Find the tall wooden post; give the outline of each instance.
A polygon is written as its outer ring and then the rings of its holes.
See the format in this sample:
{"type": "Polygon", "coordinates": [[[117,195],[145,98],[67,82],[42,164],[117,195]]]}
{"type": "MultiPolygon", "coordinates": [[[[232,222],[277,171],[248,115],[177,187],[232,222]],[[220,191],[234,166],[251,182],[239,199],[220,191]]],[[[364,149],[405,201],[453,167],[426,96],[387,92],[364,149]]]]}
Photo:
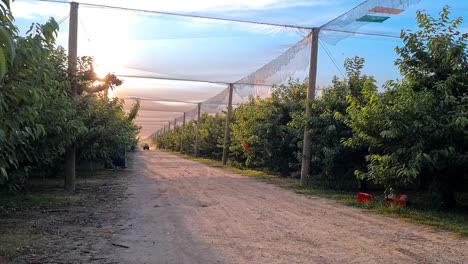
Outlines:
{"type": "Polygon", "coordinates": [[[168,125],[168,132],[172,131],[171,130],[171,123],[169,120],[168,125]]]}
{"type": "Polygon", "coordinates": [[[225,133],[223,151],[222,162],[224,166],[227,164],[229,150],[230,140],[230,127],[232,108],[233,87],[233,84],[229,84],[229,94],[227,112],[225,126],[225,133]]]}
{"type": "MultiPolygon", "coordinates": [[[[310,57],[309,80],[307,93],[306,106],[306,116],[309,120],[312,116],[311,105],[315,98],[316,88],[317,68],[318,60],[317,61],[318,54],[318,45],[320,29],[315,27],[312,31],[311,56],[310,57]]],[[[304,130],[303,150],[301,170],[301,176],[300,181],[301,185],[306,184],[310,169],[311,155],[311,149],[312,135],[310,132],[310,126],[307,121],[304,130]]]]}
{"type": "Polygon", "coordinates": [[[183,146],[184,140],[184,136],[186,121],[186,114],[184,111],[183,116],[182,126],[181,139],[180,148],[180,152],[183,153],[183,146]]]}
{"type": "MultiPolygon", "coordinates": [[[[69,33],[68,54],[68,67],[69,77],[71,80],[71,86],[70,97],[73,98],[77,96],[77,84],[75,76],[76,76],[77,60],[77,45],[78,23],[78,8],[79,4],[75,2],[71,2],[70,5],[69,33]]],[[[70,191],[75,191],[76,179],[76,146],[72,145],[66,149],[65,156],[65,173],[64,184],[65,190],[70,191]]]]}
{"type": "Polygon", "coordinates": [[[199,144],[200,136],[200,123],[201,107],[201,103],[198,103],[197,112],[197,116],[196,131],[195,148],[195,157],[198,157],[199,144]]]}

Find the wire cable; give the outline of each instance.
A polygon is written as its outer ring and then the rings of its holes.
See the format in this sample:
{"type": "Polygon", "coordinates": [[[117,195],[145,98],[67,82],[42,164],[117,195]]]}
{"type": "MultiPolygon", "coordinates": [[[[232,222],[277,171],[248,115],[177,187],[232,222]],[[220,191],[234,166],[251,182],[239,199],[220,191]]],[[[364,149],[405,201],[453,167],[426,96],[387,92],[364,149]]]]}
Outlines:
{"type": "Polygon", "coordinates": [[[321,31],[328,31],[342,33],[357,35],[361,35],[378,37],[389,38],[400,39],[400,37],[396,35],[392,35],[379,33],[361,32],[357,31],[353,31],[334,29],[327,29],[323,28],[325,29],[321,29],[321,31]]]}
{"type": "MultiPolygon", "coordinates": [[[[276,27],[289,28],[299,30],[305,30],[310,31],[315,28],[319,28],[323,31],[330,31],[342,33],[371,36],[391,38],[399,38],[399,36],[391,35],[380,33],[374,33],[364,32],[333,29],[326,28],[327,25],[332,22],[339,18],[339,17],[336,18],[320,27],[311,27],[295,25],[264,22],[246,20],[236,19],[231,19],[211,16],[207,16],[169,12],[151,10],[134,8],[123,7],[107,5],[96,4],[88,3],[80,3],[80,5],[90,7],[101,8],[114,9],[128,11],[149,13],[162,15],[183,17],[198,18],[212,20],[232,22],[243,23],[276,27]]],[[[67,1],[55,0],[35,0],[41,2],[47,2],[65,4],[71,3],[67,1]]]]}
{"type": "Polygon", "coordinates": [[[58,21],[57,20],[58,25],[60,25],[69,18],[69,14],[66,15],[58,21]]]}
{"type": "MultiPolygon", "coordinates": [[[[82,3],[78,3],[83,6],[102,8],[123,10],[126,11],[142,12],[163,15],[174,16],[196,18],[214,20],[232,22],[253,24],[279,27],[288,28],[301,29],[312,30],[314,27],[309,27],[294,25],[263,22],[246,20],[236,19],[231,19],[219,17],[187,14],[172,12],[159,11],[144,9],[124,7],[115,6],[98,4],[86,3],[82,3]]],[[[35,1],[46,2],[58,3],[65,4],[69,4],[69,1],[51,0],[37,0],[35,1]]]]}
{"type": "MultiPolygon", "coordinates": [[[[209,103],[205,101],[197,102],[185,101],[168,99],[152,98],[147,98],[135,96],[128,96],[123,98],[124,99],[128,100],[132,100],[147,101],[164,103],[165,102],[173,103],[190,104],[195,105],[199,104],[206,105],[226,105],[228,104],[213,103],[209,103]]],[[[239,105],[241,104],[231,104],[235,106],[239,105]]],[[[189,110],[190,111],[194,109],[189,110]]]]}
{"type": "Polygon", "coordinates": [[[339,71],[343,78],[344,79],[346,78],[345,75],[341,69],[338,65],[336,61],[333,57],[331,53],[322,40],[319,40],[320,45],[321,45],[325,52],[328,56],[337,69],[339,71]]]}
{"type": "Polygon", "coordinates": [[[270,87],[277,86],[273,84],[265,84],[249,83],[235,82],[215,81],[202,80],[196,79],[192,79],[178,78],[158,77],[139,75],[114,74],[115,76],[125,78],[137,78],[144,79],[163,80],[174,81],[189,82],[208,83],[212,84],[229,85],[229,84],[236,85],[246,85],[257,86],[270,87]]]}
{"type": "Polygon", "coordinates": [[[141,98],[137,96],[128,96],[122,99],[134,100],[145,101],[162,102],[178,103],[189,104],[194,104],[203,103],[201,102],[193,102],[177,100],[168,99],[150,98],[141,98]]]}
{"type": "Polygon", "coordinates": [[[86,38],[88,42],[91,42],[91,40],[86,29],[85,25],[82,20],[81,17],[78,17],[78,19],[82,27],[85,34],[86,38]]]}

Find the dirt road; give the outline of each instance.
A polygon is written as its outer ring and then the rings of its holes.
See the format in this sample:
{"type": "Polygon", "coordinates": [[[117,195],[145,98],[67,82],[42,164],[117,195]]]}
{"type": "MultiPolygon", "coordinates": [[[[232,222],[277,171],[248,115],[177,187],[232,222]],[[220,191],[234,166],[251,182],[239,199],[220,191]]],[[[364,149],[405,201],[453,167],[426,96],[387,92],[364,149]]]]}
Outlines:
{"type": "Polygon", "coordinates": [[[159,152],[153,151],[145,152],[141,151],[135,155],[134,172],[136,176],[129,189],[123,208],[128,211],[127,217],[121,225],[127,227],[114,235],[114,250],[109,257],[120,263],[468,263],[468,240],[458,239],[450,233],[435,231],[394,219],[368,213],[356,208],[347,207],[325,199],[300,195],[269,184],[159,152]]]}

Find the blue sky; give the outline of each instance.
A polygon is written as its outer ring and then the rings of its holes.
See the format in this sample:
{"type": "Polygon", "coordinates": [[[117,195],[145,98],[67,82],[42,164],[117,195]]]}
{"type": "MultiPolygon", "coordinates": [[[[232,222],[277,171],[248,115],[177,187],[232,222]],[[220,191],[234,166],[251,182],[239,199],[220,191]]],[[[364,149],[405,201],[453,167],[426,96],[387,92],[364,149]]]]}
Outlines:
{"type": "MultiPolygon", "coordinates": [[[[280,55],[308,34],[308,32],[284,28],[169,16],[87,7],[81,4],[79,12],[79,55],[95,56],[100,71],[121,74],[228,82],[234,82],[250,74],[280,55]]],[[[414,3],[402,13],[389,19],[383,23],[360,24],[355,22],[334,25],[329,28],[384,34],[392,37],[374,37],[359,35],[344,35],[324,31],[320,38],[318,77],[318,87],[327,87],[334,75],[342,77],[344,59],[357,55],[366,58],[364,73],[375,77],[380,86],[387,80],[399,78],[398,69],[392,64],[396,58],[394,48],[403,44],[396,37],[402,29],[416,30],[415,11],[423,9],[435,16],[447,4],[452,6],[452,17],[460,16],[468,20],[468,1],[453,1],[409,0],[414,3]],[[333,62],[325,50],[329,51],[337,66],[333,62]]],[[[98,4],[227,18],[311,27],[320,26],[361,4],[359,0],[339,0],[335,1],[321,0],[203,0],[145,1],[102,0],[92,2],[98,4]]],[[[224,89],[225,85],[133,79],[126,78],[123,86],[113,93],[120,97],[139,97],[151,99],[173,99],[196,102],[203,101],[215,95],[224,89]]],[[[44,22],[50,17],[60,20],[68,14],[68,4],[48,3],[26,0],[17,0],[12,4],[13,14],[22,32],[28,29],[32,22],[44,22]]],[[[151,120],[170,119],[181,114],[176,112],[170,117],[156,110],[167,109],[171,111],[188,111],[193,105],[160,104],[149,100],[143,104],[145,127],[143,136],[161,125],[148,126],[151,120]]],[[[68,36],[68,19],[61,24],[58,43],[66,47],[68,36]]],[[[302,65],[308,58],[304,56],[283,67],[290,71],[296,65],[302,65]]],[[[385,2],[400,2],[396,0],[372,0],[369,6],[385,2]]],[[[300,68],[293,77],[304,78],[307,72],[300,68]]],[[[351,22],[362,15],[356,8],[357,15],[347,14],[351,22]]],[[[460,29],[468,33],[468,21],[460,29]]]]}

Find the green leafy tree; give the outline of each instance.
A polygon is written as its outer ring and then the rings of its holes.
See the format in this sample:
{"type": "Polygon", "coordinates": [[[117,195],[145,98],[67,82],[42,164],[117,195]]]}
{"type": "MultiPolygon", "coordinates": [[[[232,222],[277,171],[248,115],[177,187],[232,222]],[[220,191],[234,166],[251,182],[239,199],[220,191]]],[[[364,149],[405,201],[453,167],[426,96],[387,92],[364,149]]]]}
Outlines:
{"type": "Polygon", "coordinates": [[[41,155],[37,154],[33,146],[36,141],[45,135],[46,131],[44,125],[40,123],[41,111],[50,106],[51,99],[56,96],[60,97],[64,87],[62,83],[53,78],[61,74],[56,71],[57,61],[53,59],[54,55],[54,47],[56,31],[58,27],[57,23],[52,19],[45,25],[33,24],[25,37],[17,36],[18,29],[12,24],[13,17],[6,8],[1,10],[7,15],[2,16],[2,52],[9,55],[0,59],[5,59],[7,67],[3,71],[3,77],[1,81],[0,96],[0,146],[0,185],[7,185],[14,189],[17,183],[22,181],[29,172],[33,164],[41,162],[41,155]],[[9,44],[5,45],[5,36],[12,40],[9,44]]]}
{"type": "Polygon", "coordinates": [[[0,3],[0,19],[1,23],[0,28],[0,82],[4,78],[7,72],[9,67],[13,66],[13,62],[15,58],[16,54],[16,46],[14,40],[18,32],[17,27],[12,23],[14,19],[11,13],[10,8],[10,0],[5,0],[0,3]]]}
{"type": "Polygon", "coordinates": [[[225,125],[226,115],[222,113],[218,113],[215,115],[208,115],[207,113],[203,113],[200,118],[200,136],[199,151],[199,155],[203,157],[207,157],[219,160],[221,160],[222,156],[224,140],[224,129],[225,125]]]}
{"type": "Polygon", "coordinates": [[[277,172],[285,176],[289,175],[295,166],[296,160],[297,143],[299,134],[296,128],[289,125],[293,118],[292,115],[303,110],[301,103],[305,98],[305,85],[291,79],[288,85],[276,87],[271,97],[263,100],[251,98],[250,102],[243,104],[233,112],[232,133],[231,156],[238,165],[250,168],[263,169],[274,172],[277,172]],[[249,149],[245,149],[241,144],[246,144],[249,149]]]}
{"type": "Polygon", "coordinates": [[[351,100],[351,105],[348,109],[351,117],[350,125],[355,133],[352,144],[369,147],[368,172],[357,172],[362,177],[366,177],[386,187],[388,193],[402,187],[414,187],[429,188],[436,207],[452,207],[456,205],[455,193],[457,189],[463,186],[467,176],[468,167],[468,128],[468,65],[467,42],[468,34],[461,34],[457,29],[462,22],[461,17],[453,20],[449,18],[449,8],[445,7],[437,19],[421,12],[417,12],[418,31],[414,32],[408,31],[402,32],[403,47],[398,47],[396,51],[400,57],[396,62],[404,78],[401,82],[387,82],[387,91],[382,94],[371,93],[367,95],[371,103],[367,107],[355,100],[351,100]]]}
{"type": "Polygon", "coordinates": [[[133,118],[137,115],[138,109],[132,109],[131,115],[126,115],[123,110],[123,101],[116,99],[108,99],[104,92],[123,83],[111,74],[102,79],[97,78],[92,67],[92,59],[86,57],[79,59],[81,67],[77,79],[80,86],[80,97],[73,99],[69,98],[70,84],[70,77],[67,70],[67,57],[63,49],[55,45],[58,25],[52,18],[45,24],[33,24],[24,37],[18,35],[18,30],[13,23],[13,17],[9,9],[9,1],[5,0],[0,3],[1,20],[0,31],[0,187],[5,186],[10,189],[17,189],[33,171],[54,171],[62,161],[65,149],[72,144],[81,143],[81,159],[101,158],[106,163],[115,152],[117,146],[129,146],[136,141],[136,136],[139,128],[132,123],[133,118]]]}
{"type": "Polygon", "coordinates": [[[375,82],[372,77],[360,74],[366,60],[357,56],[350,59],[346,59],[344,64],[347,74],[346,79],[340,80],[336,77],[333,79],[332,86],[324,90],[321,97],[314,101],[312,106],[311,131],[313,135],[312,149],[311,170],[312,180],[329,188],[340,189],[350,189],[358,186],[354,171],[358,169],[365,169],[365,156],[367,152],[366,148],[360,147],[354,148],[341,144],[353,136],[352,130],[345,122],[350,118],[346,111],[349,105],[348,101],[349,97],[365,106],[368,103],[365,96],[366,93],[378,91],[375,82]]]}
{"type": "Polygon", "coordinates": [[[104,97],[92,96],[84,97],[80,107],[82,110],[78,113],[83,117],[83,121],[88,131],[77,138],[77,155],[79,160],[100,161],[110,165],[110,159],[115,156],[118,156],[121,148],[137,145],[138,142],[136,138],[140,128],[134,124],[123,110],[124,101],[118,98],[108,99],[104,97]]]}
{"type": "Polygon", "coordinates": [[[141,105],[139,100],[136,100],[132,105],[132,107],[129,112],[128,115],[128,119],[129,121],[133,121],[138,115],[138,111],[139,111],[141,105]]]}
{"type": "Polygon", "coordinates": [[[182,152],[188,154],[194,154],[196,135],[196,126],[195,122],[191,120],[192,121],[187,122],[185,127],[183,129],[180,136],[183,143],[182,152]]]}

